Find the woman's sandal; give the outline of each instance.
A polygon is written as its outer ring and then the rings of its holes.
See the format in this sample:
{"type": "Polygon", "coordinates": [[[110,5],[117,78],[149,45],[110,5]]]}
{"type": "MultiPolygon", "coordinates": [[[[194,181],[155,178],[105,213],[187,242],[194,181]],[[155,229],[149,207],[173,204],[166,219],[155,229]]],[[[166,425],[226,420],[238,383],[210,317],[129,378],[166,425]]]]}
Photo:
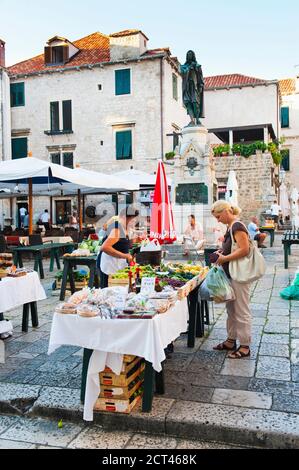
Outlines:
{"type": "Polygon", "coordinates": [[[231,359],[240,359],[245,357],[249,357],[250,355],[250,350],[249,346],[239,346],[236,350],[230,353],[229,353],[227,357],[231,359]],[[247,352],[242,351],[241,349],[247,349],[247,352]]]}
{"type": "Polygon", "coordinates": [[[234,350],[236,347],[236,340],[228,339],[223,342],[218,344],[217,346],[213,347],[213,350],[217,350],[222,351],[229,350],[227,351],[234,350]],[[227,343],[231,344],[231,347],[227,346],[227,343]]]}

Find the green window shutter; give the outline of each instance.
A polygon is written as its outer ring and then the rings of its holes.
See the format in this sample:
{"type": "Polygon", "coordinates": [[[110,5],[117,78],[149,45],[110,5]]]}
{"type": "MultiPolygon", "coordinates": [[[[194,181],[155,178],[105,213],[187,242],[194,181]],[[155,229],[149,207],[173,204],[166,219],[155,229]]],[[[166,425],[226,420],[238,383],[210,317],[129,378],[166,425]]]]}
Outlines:
{"type": "Polygon", "coordinates": [[[289,107],[282,107],[281,110],[281,127],[284,128],[289,127],[289,107]]]}
{"type": "Polygon", "coordinates": [[[63,153],[63,166],[73,169],[73,153],[63,153]]]}
{"type": "Polygon", "coordinates": [[[17,139],[12,139],[12,159],[26,158],[28,153],[27,138],[15,138],[17,139]]]}
{"type": "Polygon", "coordinates": [[[129,131],[126,131],[116,132],[116,158],[117,160],[124,159],[131,159],[132,157],[132,133],[129,129],[129,131]]]}
{"type": "Polygon", "coordinates": [[[72,129],[72,100],[62,101],[63,109],[63,130],[66,131],[71,131],[72,129]]]}
{"type": "Polygon", "coordinates": [[[173,98],[176,100],[178,100],[178,86],[177,77],[173,72],[172,77],[172,82],[173,94],[173,98]]]}
{"type": "Polygon", "coordinates": [[[59,119],[59,102],[51,102],[50,104],[50,108],[51,126],[51,131],[58,131],[60,130],[59,119]]]}
{"type": "Polygon", "coordinates": [[[115,94],[117,95],[130,94],[131,90],[131,84],[130,69],[122,69],[120,70],[116,70],[115,73],[115,94]]]}
{"type": "Polygon", "coordinates": [[[24,82],[20,82],[22,83],[14,83],[10,85],[11,105],[11,107],[25,106],[25,91],[24,82]]]}
{"type": "Polygon", "coordinates": [[[289,171],[290,169],[290,150],[288,149],[283,149],[282,151],[281,149],[282,159],[281,165],[285,171],[289,171]]]}
{"type": "Polygon", "coordinates": [[[59,164],[59,166],[61,162],[60,159],[60,153],[52,153],[51,155],[51,159],[52,163],[57,164],[59,164]]]}

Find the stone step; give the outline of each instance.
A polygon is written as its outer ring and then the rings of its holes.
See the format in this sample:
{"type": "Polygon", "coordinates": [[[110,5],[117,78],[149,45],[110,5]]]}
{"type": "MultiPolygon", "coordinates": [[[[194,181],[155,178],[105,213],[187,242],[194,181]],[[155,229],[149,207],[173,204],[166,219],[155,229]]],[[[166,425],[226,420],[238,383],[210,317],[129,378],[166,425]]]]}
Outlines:
{"type": "MultiPolygon", "coordinates": [[[[212,441],[255,447],[270,448],[299,448],[299,418],[298,414],[219,404],[214,404],[162,398],[156,395],[153,399],[152,413],[142,413],[140,405],[129,414],[97,412],[94,413],[94,424],[99,424],[108,430],[121,430],[171,436],[182,438],[212,441]]],[[[70,420],[76,422],[82,422],[83,407],[80,401],[80,390],[74,389],[44,386],[39,389],[38,398],[33,386],[20,384],[22,395],[28,393],[34,403],[26,415],[70,420]]],[[[17,392],[17,384],[0,384],[0,390],[4,393],[0,393],[0,411],[4,411],[2,406],[2,400],[5,395],[5,388],[14,387],[14,393],[9,395],[13,405],[13,397],[17,392]]]]}

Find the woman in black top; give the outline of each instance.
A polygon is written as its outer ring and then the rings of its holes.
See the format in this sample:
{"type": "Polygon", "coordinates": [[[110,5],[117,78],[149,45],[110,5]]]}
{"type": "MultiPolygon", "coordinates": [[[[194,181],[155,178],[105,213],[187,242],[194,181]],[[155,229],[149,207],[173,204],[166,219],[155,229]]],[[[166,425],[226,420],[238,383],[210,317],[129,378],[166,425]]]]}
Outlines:
{"type": "Polygon", "coordinates": [[[108,276],[115,273],[120,269],[122,269],[134,259],[129,252],[129,240],[127,232],[128,226],[133,219],[139,215],[138,211],[134,210],[129,206],[120,212],[118,220],[109,225],[107,229],[107,236],[103,239],[103,243],[97,261],[97,265],[100,271],[100,287],[103,288],[108,287],[108,276]]]}

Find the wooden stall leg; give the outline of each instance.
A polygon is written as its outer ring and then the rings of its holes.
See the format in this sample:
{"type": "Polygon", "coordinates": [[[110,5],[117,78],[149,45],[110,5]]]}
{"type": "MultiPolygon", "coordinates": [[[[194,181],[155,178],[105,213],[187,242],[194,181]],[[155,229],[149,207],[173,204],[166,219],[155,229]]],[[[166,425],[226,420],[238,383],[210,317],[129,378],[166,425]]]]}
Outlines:
{"type": "Polygon", "coordinates": [[[90,359],[93,352],[93,350],[87,349],[84,348],[83,359],[82,377],[81,382],[81,401],[84,405],[85,398],[85,394],[87,377],[88,368],[90,359]]]}
{"type": "Polygon", "coordinates": [[[28,303],[23,305],[23,309],[22,326],[22,332],[28,332],[29,314],[29,305],[28,303]]]}
{"type": "Polygon", "coordinates": [[[284,247],[284,268],[287,269],[288,269],[288,246],[285,242],[284,247]]]}
{"type": "Polygon", "coordinates": [[[155,372],[150,362],[146,361],[145,363],[144,382],[144,391],[142,403],[142,411],[145,412],[150,412],[152,407],[153,394],[154,380],[155,372]]]}
{"type": "Polygon", "coordinates": [[[155,384],[156,388],[155,389],[157,394],[164,394],[165,392],[164,373],[164,363],[162,363],[162,371],[160,372],[155,372],[155,384]]]}
{"type": "Polygon", "coordinates": [[[60,295],[60,299],[62,302],[65,298],[65,294],[67,282],[68,274],[69,263],[67,259],[65,259],[64,262],[64,266],[62,279],[60,295]]]}
{"type": "Polygon", "coordinates": [[[32,327],[38,327],[39,323],[38,322],[38,318],[37,303],[35,302],[31,302],[30,305],[31,313],[32,327]]]}
{"type": "Polygon", "coordinates": [[[195,341],[195,327],[196,323],[197,303],[198,302],[197,295],[194,293],[198,291],[196,289],[195,291],[191,291],[188,296],[189,300],[188,304],[189,312],[189,325],[188,332],[187,347],[192,348],[194,347],[195,341]]]}
{"type": "Polygon", "coordinates": [[[41,279],[44,279],[44,273],[43,264],[42,255],[40,252],[38,255],[38,261],[40,276],[41,279]]]}

